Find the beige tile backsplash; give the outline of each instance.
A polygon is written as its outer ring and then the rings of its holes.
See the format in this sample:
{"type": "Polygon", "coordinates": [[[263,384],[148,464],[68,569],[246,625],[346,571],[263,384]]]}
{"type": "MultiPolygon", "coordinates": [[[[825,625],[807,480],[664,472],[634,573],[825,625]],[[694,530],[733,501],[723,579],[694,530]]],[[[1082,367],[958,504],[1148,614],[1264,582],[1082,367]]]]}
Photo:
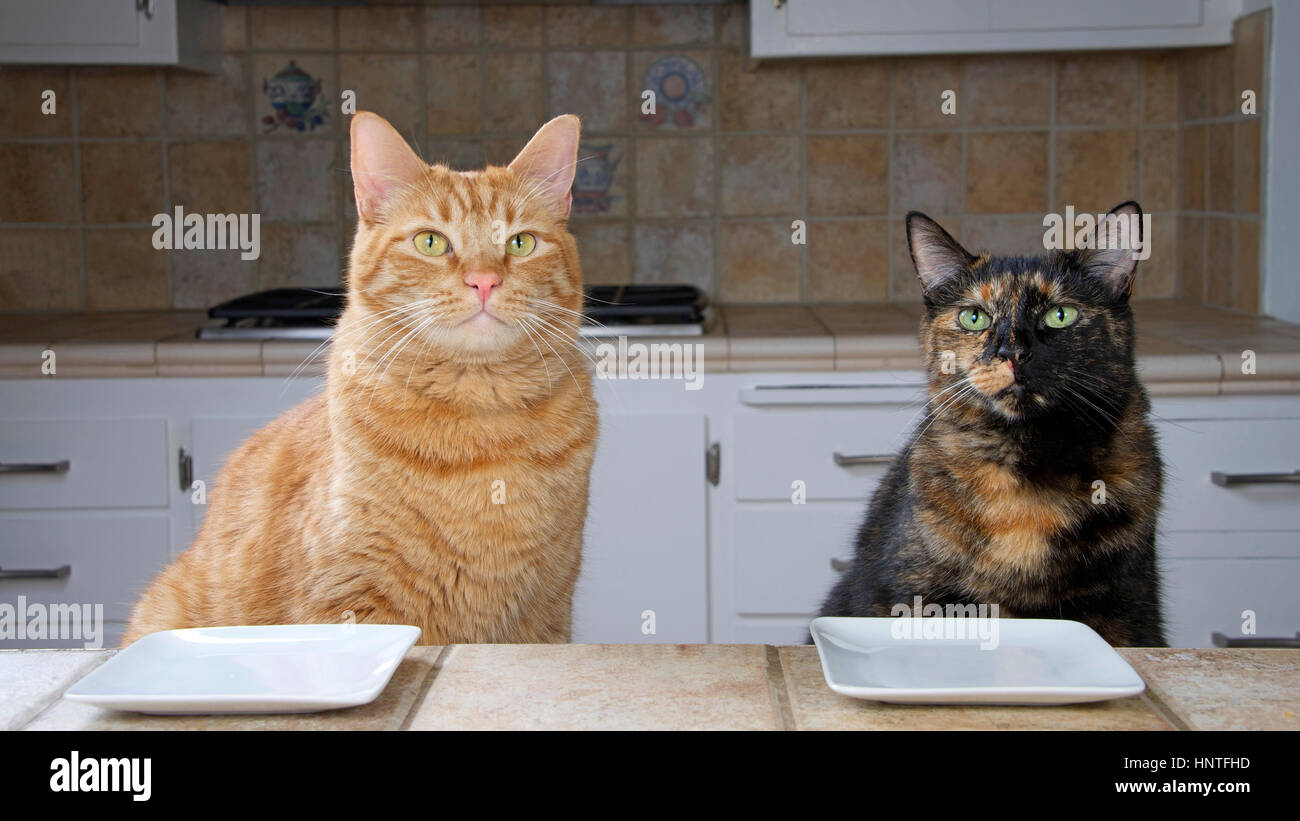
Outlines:
{"type": "Polygon", "coordinates": [[[919,295],[905,243],[902,218],[911,208],[927,211],[974,249],[1041,251],[1042,215],[1070,206],[1095,213],[1134,197],[1153,215],[1153,256],[1139,267],[1139,297],[1176,297],[1257,312],[1262,218],[1261,182],[1270,12],[1238,19],[1231,47],[1164,51],[773,61],[752,65],[746,55],[746,7],[734,5],[224,7],[222,70],[212,75],[147,68],[0,68],[0,312],[200,308],[254,289],[339,282],[355,219],[347,170],[347,117],[339,109],[343,90],[393,122],[428,159],[464,169],[508,161],[546,117],[573,111],[584,119],[583,169],[572,224],[589,282],[691,282],[726,302],[914,302],[919,295]],[[152,218],[179,205],[191,213],[260,213],[261,258],[243,262],[236,251],[159,252],[150,247],[152,218]],[[308,112],[277,112],[267,93],[278,75],[319,87],[308,112]],[[653,85],[661,95],[655,116],[642,113],[642,90],[653,85]],[[56,93],[57,114],[39,114],[42,91],[56,93]],[[1241,113],[1243,89],[1255,91],[1259,114],[1241,113]],[[954,113],[940,109],[946,91],[956,92],[954,113]],[[806,244],[791,242],[801,219],[806,244]]]}

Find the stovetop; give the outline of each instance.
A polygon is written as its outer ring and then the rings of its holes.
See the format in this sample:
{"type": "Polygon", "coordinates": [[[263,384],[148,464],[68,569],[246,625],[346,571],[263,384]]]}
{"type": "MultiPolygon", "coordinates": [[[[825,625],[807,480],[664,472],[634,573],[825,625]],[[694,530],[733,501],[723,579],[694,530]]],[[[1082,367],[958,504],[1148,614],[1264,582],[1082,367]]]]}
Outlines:
{"type": "MultiPolygon", "coordinates": [[[[644,285],[595,285],[584,288],[583,322],[579,333],[584,336],[692,336],[702,334],[708,314],[708,298],[700,289],[691,285],[644,285]]],[[[319,288],[280,288],[247,295],[220,304],[209,310],[209,317],[217,321],[199,328],[196,334],[199,339],[327,339],[345,305],[346,289],[339,285],[319,288]]]]}

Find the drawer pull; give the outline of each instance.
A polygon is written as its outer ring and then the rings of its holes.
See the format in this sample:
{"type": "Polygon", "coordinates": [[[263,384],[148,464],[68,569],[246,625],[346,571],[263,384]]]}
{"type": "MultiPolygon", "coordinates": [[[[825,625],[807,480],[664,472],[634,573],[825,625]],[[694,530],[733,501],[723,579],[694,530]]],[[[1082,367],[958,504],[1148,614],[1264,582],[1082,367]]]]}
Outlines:
{"type": "Polygon", "coordinates": [[[844,455],[837,452],[833,454],[835,464],[842,467],[865,465],[891,464],[897,456],[893,454],[844,455]]]}
{"type": "Polygon", "coordinates": [[[70,467],[70,460],[61,460],[61,461],[42,463],[28,463],[0,462],[0,474],[52,473],[67,473],[70,467]]]}
{"type": "Polygon", "coordinates": [[[0,580],[9,579],[65,578],[70,574],[71,566],[66,564],[56,568],[42,569],[28,569],[6,570],[0,567],[0,580]]]}
{"type": "Polygon", "coordinates": [[[830,558],[830,565],[833,570],[837,572],[847,572],[851,567],[853,562],[843,560],[836,558],[830,558]]]}
{"type": "Polygon", "coordinates": [[[1213,644],[1217,647],[1242,648],[1248,647],[1265,648],[1287,648],[1300,649],[1300,632],[1293,638],[1244,637],[1240,638],[1229,637],[1222,633],[1214,632],[1211,637],[1213,644]]]}
{"type": "Polygon", "coordinates": [[[1212,483],[1222,487],[1250,484],[1285,484],[1300,483],[1300,471],[1267,473],[1245,473],[1239,474],[1214,471],[1210,474],[1212,483]]]}

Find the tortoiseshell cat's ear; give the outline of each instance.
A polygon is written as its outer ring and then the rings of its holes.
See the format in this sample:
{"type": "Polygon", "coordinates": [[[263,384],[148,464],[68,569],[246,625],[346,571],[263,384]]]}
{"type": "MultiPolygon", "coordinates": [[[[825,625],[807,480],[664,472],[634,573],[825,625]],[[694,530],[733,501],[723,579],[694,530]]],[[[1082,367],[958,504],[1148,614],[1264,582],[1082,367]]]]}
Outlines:
{"type": "Polygon", "coordinates": [[[968,268],[977,258],[972,255],[944,229],[923,213],[912,211],[907,214],[906,223],[909,250],[924,292],[929,292],[968,268]]]}
{"type": "Polygon", "coordinates": [[[1127,201],[1115,207],[1097,224],[1090,247],[1062,254],[1065,260],[1085,273],[1101,280],[1113,296],[1123,300],[1128,299],[1133,290],[1137,261],[1146,257],[1144,245],[1146,239],[1143,235],[1143,212],[1137,202],[1127,201]]]}

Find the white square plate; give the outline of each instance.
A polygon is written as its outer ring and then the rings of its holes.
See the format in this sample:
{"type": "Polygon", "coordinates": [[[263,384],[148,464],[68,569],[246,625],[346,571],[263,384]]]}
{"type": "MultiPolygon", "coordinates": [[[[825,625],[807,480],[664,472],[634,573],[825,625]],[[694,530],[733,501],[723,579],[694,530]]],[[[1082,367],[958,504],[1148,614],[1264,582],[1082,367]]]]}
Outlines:
{"type": "Polygon", "coordinates": [[[1140,676],[1093,629],[1076,621],[1041,619],[982,619],[988,631],[982,640],[972,629],[977,619],[941,618],[862,618],[822,617],[812,620],[810,631],[818,650],[826,682],[834,692],[857,698],[899,703],[1066,704],[1104,700],[1136,695],[1146,688],[1140,676]]]}
{"type": "Polygon", "coordinates": [[[311,712],[360,705],[372,701],[384,689],[406,652],[421,635],[418,627],[401,625],[323,624],[316,625],[240,626],[170,630],[147,635],[112,657],[66,691],[63,698],[102,707],[139,712],[179,714],[311,712]]]}

